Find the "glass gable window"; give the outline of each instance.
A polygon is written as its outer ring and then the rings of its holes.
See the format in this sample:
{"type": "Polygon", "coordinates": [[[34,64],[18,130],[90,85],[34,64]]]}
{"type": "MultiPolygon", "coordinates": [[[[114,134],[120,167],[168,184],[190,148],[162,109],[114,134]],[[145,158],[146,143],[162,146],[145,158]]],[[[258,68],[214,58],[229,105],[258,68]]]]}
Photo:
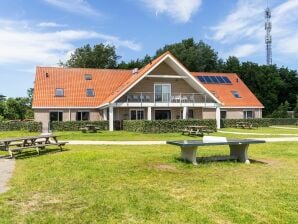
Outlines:
{"type": "Polygon", "coordinates": [[[254,114],[253,111],[249,110],[248,111],[244,111],[243,113],[244,115],[244,119],[250,119],[254,118],[254,114]]]}
{"type": "Polygon", "coordinates": [[[239,95],[238,91],[232,91],[232,95],[233,94],[235,98],[241,98],[240,93],[239,95]]]}
{"type": "Polygon", "coordinates": [[[55,92],[55,96],[59,97],[63,97],[64,95],[64,89],[62,88],[56,88],[55,92]]]}
{"type": "Polygon", "coordinates": [[[86,89],[86,95],[89,97],[94,97],[95,96],[94,91],[94,89],[86,89]]]}
{"type": "Polygon", "coordinates": [[[63,121],[63,112],[57,111],[52,111],[52,113],[51,111],[49,115],[50,117],[50,122],[57,121],[63,121]]]}
{"type": "Polygon", "coordinates": [[[130,111],[130,120],[143,120],[144,118],[144,110],[142,109],[133,109],[131,110],[130,111]]]}
{"type": "Polygon", "coordinates": [[[78,111],[76,114],[76,120],[79,121],[86,121],[90,120],[90,113],[87,111],[78,111]]]}
{"type": "Polygon", "coordinates": [[[155,97],[155,101],[158,102],[168,102],[170,101],[171,89],[171,84],[156,84],[154,85],[155,97]]]}

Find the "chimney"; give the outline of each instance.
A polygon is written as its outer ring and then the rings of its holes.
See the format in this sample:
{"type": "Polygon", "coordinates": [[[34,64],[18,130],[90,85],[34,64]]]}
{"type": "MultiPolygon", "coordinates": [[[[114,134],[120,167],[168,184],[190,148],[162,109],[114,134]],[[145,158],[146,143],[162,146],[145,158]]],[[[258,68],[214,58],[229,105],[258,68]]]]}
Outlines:
{"type": "Polygon", "coordinates": [[[138,73],[139,69],[138,68],[134,68],[132,71],[132,75],[134,75],[138,73]]]}

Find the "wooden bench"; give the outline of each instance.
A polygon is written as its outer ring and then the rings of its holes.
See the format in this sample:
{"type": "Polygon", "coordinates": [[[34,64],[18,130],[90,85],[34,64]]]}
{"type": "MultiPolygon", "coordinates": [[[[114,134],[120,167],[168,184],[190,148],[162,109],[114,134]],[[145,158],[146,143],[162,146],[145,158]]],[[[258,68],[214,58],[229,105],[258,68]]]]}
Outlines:
{"type": "Polygon", "coordinates": [[[87,126],[79,128],[80,131],[82,131],[82,133],[87,133],[88,131],[94,133],[96,133],[99,129],[100,131],[100,128],[92,125],[87,125],[87,126]]]}

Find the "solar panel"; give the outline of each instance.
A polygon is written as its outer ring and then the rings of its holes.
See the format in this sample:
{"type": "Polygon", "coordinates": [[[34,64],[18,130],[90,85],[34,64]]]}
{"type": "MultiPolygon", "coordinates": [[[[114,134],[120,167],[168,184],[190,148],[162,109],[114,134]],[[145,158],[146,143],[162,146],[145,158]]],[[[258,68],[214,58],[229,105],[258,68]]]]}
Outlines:
{"type": "Polygon", "coordinates": [[[216,76],[217,80],[218,78],[219,83],[225,83],[222,77],[223,76],[216,76]]]}
{"type": "Polygon", "coordinates": [[[206,81],[206,83],[212,83],[211,78],[208,76],[203,76],[206,81]]]}
{"type": "Polygon", "coordinates": [[[231,84],[231,82],[228,77],[223,76],[222,78],[224,79],[225,83],[231,84]]]}
{"type": "Polygon", "coordinates": [[[219,83],[215,76],[210,76],[211,79],[213,83],[219,83]]]}
{"type": "Polygon", "coordinates": [[[199,76],[197,77],[200,82],[205,83],[205,81],[203,77],[201,76],[199,76]]]}

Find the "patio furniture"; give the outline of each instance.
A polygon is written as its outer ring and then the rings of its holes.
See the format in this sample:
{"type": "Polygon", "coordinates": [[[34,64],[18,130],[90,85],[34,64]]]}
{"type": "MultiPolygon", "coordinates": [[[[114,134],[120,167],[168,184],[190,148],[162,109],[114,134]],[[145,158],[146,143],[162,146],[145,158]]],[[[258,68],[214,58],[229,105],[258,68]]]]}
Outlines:
{"type": "Polygon", "coordinates": [[[58,136],[56,135],[39,135],[41,136],[36,136],[22,137],[16,138],[0,139],[0,150],[7,151],[9,152],[11,158],[15,157],[14,156],[13,152],[22,152],[22,150],[31,148],[36,150],[39,155],[41,149],[45,149],[48,146],[58,146],[62,152],[62,146],[64,146],[69,142],[59,142],[58,140],[58,136]]]}
{"type": "Polygon", "coordinates": [[[259,140],[246,139],[232,140],[233,139],[226,140],[228,139],[224,140],[226,138],[220,138],[212,136],[207,136],[210,137],[205,140],[201,141],[195,140],[173,141],[167,141],[167,144],[175,145],[180,146],[181,150],[181,159],[185,162],[190,162],[194,165],[197,165],[197,160],[196,156],[198,147],[201,146],[227,145],[229,145],[230,151],[230,155],[224,158],[227,159],[234,159],[239,161],[245,163],[249,164],[250,162],[248,156],[248,149],[250,144],[254,144],[265,143],[265,141],[259,140]],[[214,140],[209,140],[212,139],[214,140]]]}

